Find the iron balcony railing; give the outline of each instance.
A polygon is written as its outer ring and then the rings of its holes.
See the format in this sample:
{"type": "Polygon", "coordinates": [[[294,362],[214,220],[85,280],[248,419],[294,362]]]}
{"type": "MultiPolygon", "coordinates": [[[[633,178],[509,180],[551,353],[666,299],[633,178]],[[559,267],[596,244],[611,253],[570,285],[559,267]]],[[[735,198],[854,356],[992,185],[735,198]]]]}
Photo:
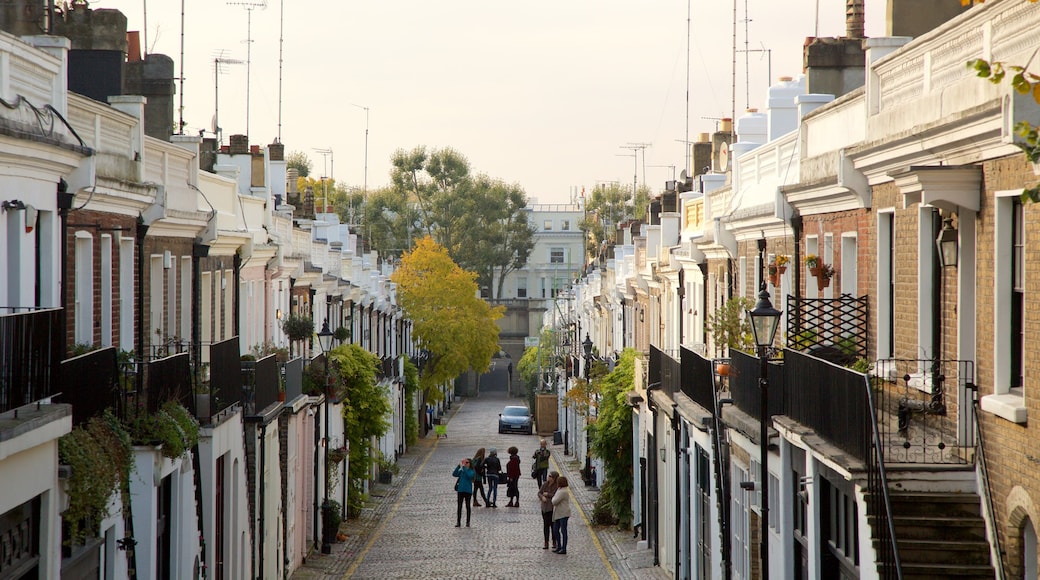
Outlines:
{"type": "Polygon", "coordinates": [[[122,381],[120,375],[116,348],[110,347],[86,353],[60,362],[61,373],[59,402],[71,404],[72,408],[74,426],[82,424],[92,418],[100,415],[107,409],[111,409],[118,417],[125,417],[129,400],[135,393],[136,386],[135,381],[122,381]]]}
{"type": "Polygon", "coordinates": [[[680,385],[682,376],[680,362],[664,351],[651,345],[650,349],[649,380],[649,384],[660,383],[659,387],[661,391],[671,396],[680,391],[680,385]]]}
{"type": "MultiPolygon", "coordinates": [[[[736,407],[752,417],[760,417],[761,413],[760,377],[761,373],[759,358],[735,349],[730,349],[731,358],[729,376],[730,396],[736,407]]],[[[770,362],[768,372],[768,416],[772,416],[782,414],[785,395],[783,366],[778,362],[770,362]]]]}
{"type": "Polygon", "coordinates": [[[687,396],[703,408],[714,414],[715,410],[716,390],[715,382],[714,365],[713,361],[705,358],[695,351],[683,348],[680,355],[681,392],[687,396]]]}
{"type": "Polygon", "coordinates": [[[0,315],[0,413],[50,397],[56,393],[60,370],[59,363],[63,357],[61,337],[65,331],[62,309],[29,310],[25,309],[6,308],[0,315]]]}

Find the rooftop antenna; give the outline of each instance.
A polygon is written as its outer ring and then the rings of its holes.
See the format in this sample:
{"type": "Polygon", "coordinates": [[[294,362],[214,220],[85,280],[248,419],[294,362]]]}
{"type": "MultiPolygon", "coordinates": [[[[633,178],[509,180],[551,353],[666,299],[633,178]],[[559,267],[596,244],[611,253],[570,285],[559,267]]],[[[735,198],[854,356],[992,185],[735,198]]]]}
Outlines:
{"type": "Polygon", "coordinates": [[[737,57],[737,24],[738,20],[737,15],[737,4],[738,0],[733,0],[732,31],[732,55],[731,78],[731,119],[736,120],[736,79],[737,57]]]}
{"type": "Polygon", "coordinates": [[[219,75],[224,72],[222,65],[238,64],[242,64],[243,60],[223,57],[223,49],[214,59],[214,65],[215,97],[213,123],[212,130],[218,142],[218,146],[222,145],[222,130],[219,125],[219,75]]]}
{"type": "Polygon", "coordinates": [[[183,70],[185,60],[184,56],[185,48],[185,2],[181,0],[181,16],[180,47],[180,60],[179,67],[180,71],[179,78],[180,85],[179,96],[179,106],[178,104],[179,117],[177,134],[183,134],[185,125],[184,116],[184,74],[183,70]]]}
{"type": "Polygon", "coordinates": [[[243,1],[226,2],[228,6],[239,6],[245,8],[247,12],[247,57],[246,61],[247,67],[247,82],[246,105],[246,129],[245,133],[248,139],[249,134],[250,112],[251,67],[251,46],[252,42],[251,33],[251,17],[253,9],[265,9],[267,5],[266,0],[247,0],[243,1]]]}
{"type": "MultiPolygon", "coordinates": [[[[688,150],[689,137],[690,123],[689,115],[690,89],[690,52],[691,30],[691,4],[692,0],[688,0],[687,13],[687,38],[686,61],[686,108],[685,112],[686,118],[685,135],[684,139],[687,143],[686,148],[688,150]]],[[[687,151],[685,159],[686,164],[685,167],[687,174],[689,174],[691,154],[687,151]]],[[[673,170],[673,181],[674,179],[674,168],[673,170]]]]}
{"type": "Polygon", "coordinates": [[[627,154],[615,154],[618,156],[632,157],[634,161],[634,166],[633,187],[632,194],[634,199],[637,192],[638,184],[638,155],[635,150],[639,149],[628,146],[621,146],[621,148],[630,150],[631,152],[627,154]]]}
{"type": "Polygon", "coordinates": [[[334,181],[334,177],[332,177],[334,173],[334,159],[333,150],[330,148],[314,148],[313,150],[323,156],[323,172],[322,179],[324,199],[323,209],[322,213],[327,213],[328,205],[328,180],[330,178],[334,181]],[[327,163],[330,157],[332,158],[331,169],[332,174],[327,174],[325,170],[330,168],[329,164],[327,163]],[[329,178],[326,177],[326,174],[330,176],[329,178]]]}
{"type": "Polygon", "coordinates": [[[747,0],[744,0],[744,17],[743,21],[744,25],[745,38],[744,43],[746,48],[742,51],[736,51],[744,53],[745,67],[745,109],[750,108],[750,92],[749,69],[749,23],[751,20],[748,14],[748,4],[747,0]]]}
{"type": "Polygon", "coordinates": [[[281,143],[282,112],[283,64],[284,28],[284,0],[280,0],[279,30],[279,70],[278,93],[278,119],[277,142],[281,143]]]}
{"type": "MultiPolygon", "coordinates": [[[[763,43],[761,49],[747,49],[739,52],[745,53],[745,60],[748,53],[758,53],[763,54],[768,58],[767,67],[767,81],[766,85],[768,90],[769,85],[773,82],[771,67],[771,49],[766,49],[763,43]]],[[[750,84],[747,67],[746,69],[746,84],[750,84]]],[[[748,106],[750,109],[750,104],[748,106]]]]}
{"type": "Polygon", "coordinates": [[[366,115],[365,142],[364,159],[364,187],[363,191],[365,200],[367,203],[367,172],[368,150],[369,117],[369,107],[352,103],[353,106],[364,110],[366,115]]]}
{"type": "MultiPolygon", "coordinates": [[[[645,160],[645,149],[652,145],[651,143],[633,143],[631,142],[626,144],[623,148],[629,149],[634,152],[638,150],[642,155],[643,175],[644,173],[643,182],[644,187],[645,185],[645,167],[646,169],[645,160]]],[[[636,194],[634,190],[633,195],[636,194]]]]}

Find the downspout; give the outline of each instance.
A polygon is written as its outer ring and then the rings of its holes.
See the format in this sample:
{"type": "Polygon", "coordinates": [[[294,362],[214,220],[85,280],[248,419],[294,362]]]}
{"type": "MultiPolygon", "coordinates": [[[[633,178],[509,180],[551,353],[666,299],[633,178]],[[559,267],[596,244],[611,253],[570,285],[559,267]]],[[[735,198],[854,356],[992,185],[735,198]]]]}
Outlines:
{"type": "Polygon", "coordinates": [[[240,252],[236,251],[233,258],[233,264],[234,280],[233,284],[234,300],[234,304],[233,327],[235,336],[240,336],[240,296],[240,286],[241,282],[240,277],[242,265],[242,260],[240,252]]]}
{"type": "MultiPolygon", "coordinates": [[[[60,332],[60,351],[63,357],[68,354],[68,314],[69,310],[68,299],[68,285],[67,281],[68,273],[68,212],[72,205],[74,195],[68,194],[68,184],[64,179],[60,179],[56,188],[57,202],[60,218],[60,234],[61,238],[60,257],[61,278],[60,293],[60,302],[62,309],[62,332],[60,332]]],[[[37,252],[40,247],[37,243],[37,252]]]]}
{"type": "MultiPolygon", "coordinates": [[[[680,458],[684,456],[684,450],[680,449],[680,426],[677,403],[672,402],[672,416],[673,446],[676,451],[675,460],[675,477],[674,488],[678,494],[681,489],[681,479],[680,458]]],[[[673,553],[676,555],[676,568],[679,569],[682,561],[681,544],[682,510],[678,510],[675,519],[675,549],[673,553]]],[[[691,501],[695,495],[688,493],[686,499],[687,503],[691,501]]]]}
{"type": "Polygon", "coordinates": [[[679,346],[681,347],[684,341],[684,336],[683,332],[685,315],[684,302],[684,294],[685,290],[684,283],[684,277],[685,269],[680,267],[678,274],[678,285],[676,289],[677,295],[677,302],[679,306],[678,311],[678,326],[679,346]]]}
{"type": "Polygon", "coordinates": [[[316,554],[320,553],[321,545],[321,540],[319,536],[319,500],[319,479],[320,481],[319,467],[320,427],[317,410],[312,406],[314,425],[314,442],[313,465],[314,469],[313,480],[314,513],[313,520],[313,535],[315,543],[314,549],[316,554]]]}
{"type": "Polygon", "coordinates": [[[196,241],[193,245],[192,252],[192,286],[191,329],[192,353],[195,369],[197,375],[201,359],[201,266],[200,259],[208,256],[209,247],[196,241]]]}
{"type": "MultiPolygon", "coordinates": [[[[137,226],[135,232],[137,256],[137,280],[136,289],[137,293],[136,310],[136,328],[135,337],[137,356],[139,361],[145,360],[144,343],[144,261],[145,257],[144,248],[144,241],[149,227],[140,216],[137,221],[137,226]]],[[[139,393],[143,391],[143,373],[139,371],[136,375],[136,387],[139,393]]]]}
{"type": "Polygon", "coordinates": [[[267,423],[261,423],[260,436],[258,443],[260,459],[260,471],[258,475],[259,485],[258,513],[259,517],[259,522],[258,532],[260,536],[258,544],[260,548],[258,551],[258,566],[256,569],[256,579],[263,580],[264,576],[265,519],[264,515],[266,511],[265,505],[266,485],[266,478],[263,476],[266,471],[266,433],[267,423]]]}
{"type": "MultiPolygon", "coordinates": [[[[943,269],[938,252],[938,244],[930,244],[932,269],[932,316],[934,322],[932,326],[932,379],[931,410],[938,411],[944,407],[942,382],[940,376],[942,353],[942,303],[944,299],[943,292],[943,269]]],[[[939,210],[935,209],[932,214],[931,240],[937,239],[942,223],[941,216],[939,210]]]]}

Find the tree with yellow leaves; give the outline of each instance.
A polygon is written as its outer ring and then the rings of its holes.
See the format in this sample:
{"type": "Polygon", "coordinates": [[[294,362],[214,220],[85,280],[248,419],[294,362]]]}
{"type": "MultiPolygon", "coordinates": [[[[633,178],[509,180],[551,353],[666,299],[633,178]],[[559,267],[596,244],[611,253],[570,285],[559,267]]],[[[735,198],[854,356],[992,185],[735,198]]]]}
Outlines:
{"type": "Polygon", "coordinates": [[[407,318],[413,322],[414,338],[429,355],[420,373],[420,386],[428,397],[437,397],[437,387],[471,369],[479,373],[485,372],[489,367],[492,356],[499,351],[497,320],[503,316],[504,306],[493,308],[479,297],[475,274],[464,270],[453,261],[445,248],[427,237],[418,242],[413,250],[403,255],[400,267],[393,274],[392,281],[396,283],[398,300],[407,318]]]}

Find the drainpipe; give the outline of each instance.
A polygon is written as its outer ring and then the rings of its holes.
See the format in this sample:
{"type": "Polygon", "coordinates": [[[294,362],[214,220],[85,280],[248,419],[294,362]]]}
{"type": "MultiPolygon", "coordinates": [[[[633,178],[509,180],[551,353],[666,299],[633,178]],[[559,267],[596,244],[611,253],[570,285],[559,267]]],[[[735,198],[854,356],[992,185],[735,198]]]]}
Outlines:
{"type": "MultiPolygon", "coordinates": [[[[68,285],[67,281],[68,269],[68,212],[72,205],[74,194],[68,194],[68,184],[64,179],[60,179],[56,188],[57,202],[60,218],[60,234],[61,238],[60,255],[61,280],[60,291],[60,304],[62,308],[62,323],[60,335],[60,347],[63,358],[68,352],[68,285]]],[[[37,244],[37,251],[39,251],[39,244],[37,244]]]]}
{"type": "MultiPolygon", "coordinates": [[[[672,405],[672,417],[673,445],[676,451],[675,459],[676,463],[674,468],[675,474],[674,489],[677,494],[681,489],[681,481],[680,458],[685,455],[684,451],[680,447],[681,442],[680,433],[680,424],[678,412],[678,404],[673,402],[672,405]]],[[[675,515],[675,549],[677,569],[681,566],[682,559],[681,546],[682,510],[679,510],[675,515]]],[[[693,500],[694,494],[688,493],[686,499],[687,503],[693,500]]]]}
{"type": "Polygon", "coordinates": [[[234,300],[233,328],[235,336],[241,336],[240,333],[240,276],[242,264],[241,253],[235,252],[233,259],[233,264],[234,280],[233,284],[234,300]]]}
{"type": "Polygon", "coordinates": [[[266,423],[261,423],[260,435],[258,443],[260,459],[260,470],[258,475],[259,485],[258,513],[259,517],[259,523],[258,532],[261,537],[259,541],[260,548],[258,551],[258,567],[256,570],[256,579],[263,580],[264,576],[264,561],[265,511],[266,481],[264,474],[266,471],[266,423]]]}
{"type": "MultiPolygon", "coordinates": [[[[136,289],[137,293],[136,312],[136,330],[135,337],[137,356],[139,361],[145,360],[144,343],[144,282],[145,278],[144,273],[145,254],[144,243],[149,226],[144,223],[143,219],[139,216],[135,232],[137,256],[137,280],[136,289]]],[[[143,372],[136,373],[136,387],[138,392],[142,392],[143,386],[143,372]]]]}
{"type": "Polygon", "coordinates": [[[191,329],[192,357],[194,361],[195,371],[197,375],[201,359],[201,267],[200,259],[208,256],[209,246],[200,243],[197,239],[192,247],[192,286],[191,329]]]}
{"type": "Polygon", "coordinates": [[[317,411],[312,405],[314,428],[314,440],[313,463],[314,468],[313,481],[314,512],[313,521],[313,535],[315,543],[314,549],[316,554],[320,553],[321,547],[321,539],[319,535],[319,479],[320,481],[319,466],[320,428],[317,411]]]}
{"type": "MultiPolygon", "coordinates": [[[[934,322],[932,329],[932,382],[931,405],[930,410],[937,412],[944,407],[943,400],[943,386],[940,377],[942,353],[942,310],[944,297],[943,288],[943,268],[938,252],[938,244],[930,244],[932,268],[932,314],[934,322]]],[[[939,210],[935,209],[932,214],[931,240],[935,240],[938,236],[942,225],[942,220],[939,210]]]]}
{"type": "MultiPolygon", "coordinates": [[[[793,287],[793,293],[796,297],[796,301],[800,303],[802,297],[802,290],[801,281],[802,279],[800,243],[803,233],[803,217],[796,215],[791,218],[792,235],[794,239],[793,250],[794,251],[792,263],[794,280],[793,287]]],[[[795,328],[795,335],[801,333],[802,329],[802,319],[799,313],[794,318],[795,328]]],[[[792,314],[789,310],[788,315],[789,321],[792,314]]]]}

